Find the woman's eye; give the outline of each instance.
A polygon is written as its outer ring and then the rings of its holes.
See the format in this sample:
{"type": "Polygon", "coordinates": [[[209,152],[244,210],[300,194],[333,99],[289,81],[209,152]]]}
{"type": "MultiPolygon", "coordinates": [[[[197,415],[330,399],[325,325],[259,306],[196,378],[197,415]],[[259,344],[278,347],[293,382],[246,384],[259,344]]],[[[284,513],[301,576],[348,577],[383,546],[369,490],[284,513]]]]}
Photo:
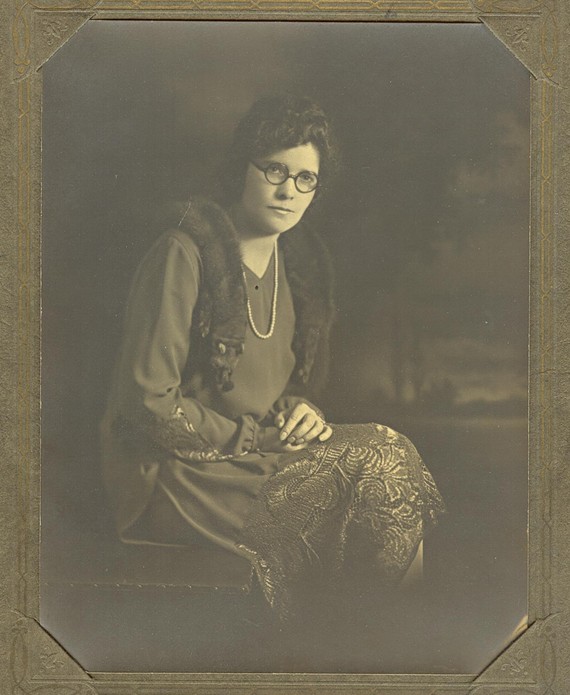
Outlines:
{"type": "Polygon", "coordinates": [[[299,178],[303,181],[307,183],[312,183],[316,180],[316,176],[313,174],[309,172],[302,172],[299,174],[299,178]]]}
{"type": "Polygon", "coordinates": [[[281,173],[283,169],[281,165],[277,163],[270,163],[267,168],[267,172],[271,174],[277,174],[281,173]]]}

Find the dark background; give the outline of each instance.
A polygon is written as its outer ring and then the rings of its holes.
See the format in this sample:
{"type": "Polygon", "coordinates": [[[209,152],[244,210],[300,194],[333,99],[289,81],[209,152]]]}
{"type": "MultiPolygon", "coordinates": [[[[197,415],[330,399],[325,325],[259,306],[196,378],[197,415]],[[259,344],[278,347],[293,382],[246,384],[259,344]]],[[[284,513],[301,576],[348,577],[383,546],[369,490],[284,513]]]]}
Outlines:
{"type": "MultiPolygon", "coordinates": [[[[308,95],[320,102],[335,123],[343,154],[343,173],[311,212],[333,252],[337,274],[338,319],[331,345],[333,358],[330,382],[321,404],[329,419],[338,422],[380,421],[408,434],[417,445],[446,499],[450,514],[426,544],[426,573],[432,592],[427,634],[440,635],[433,670],[478,671],[501,649],[526,611],[526,552],[529,115],[529,75],[482,25],[413,25],[341,23],[154,22],[90,22],[43,67],[43,358],[42,397],[43,553],[65,569],[68,547],[81,543],[88,562],[89,539],[108,532],[108,517],[99,475],[97,432],[119,337],[125,295],[137,262],[163,229],[172,201],[184,200],[190,192],[207,192],[237,120],[260,94],[284,89],[308,95]]],[[[371,657],[361,670],[380,670],[371,657]]],[[[57,615],[55,602],[41,610],[57,615]]]]}

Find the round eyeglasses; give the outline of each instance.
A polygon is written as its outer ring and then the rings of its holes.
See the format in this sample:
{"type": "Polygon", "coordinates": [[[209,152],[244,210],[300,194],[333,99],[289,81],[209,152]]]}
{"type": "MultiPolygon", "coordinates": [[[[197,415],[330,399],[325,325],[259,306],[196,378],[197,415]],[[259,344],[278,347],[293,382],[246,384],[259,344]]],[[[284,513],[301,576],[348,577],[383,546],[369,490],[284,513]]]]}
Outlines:
{"type": "Polygon", "coordinates": [[[315,190],[319,184],[318,176],[313,172],[305,170],[295,175],[290,174],[288,167],[284,164],[279,162],[271,162],[265,166],[261,166],[251,160],[251,164],[264,173],[266,180],[273,185],[280,185],[290,178],[294,181],[296,189],[302,193],[309,193],[315,190]]]}

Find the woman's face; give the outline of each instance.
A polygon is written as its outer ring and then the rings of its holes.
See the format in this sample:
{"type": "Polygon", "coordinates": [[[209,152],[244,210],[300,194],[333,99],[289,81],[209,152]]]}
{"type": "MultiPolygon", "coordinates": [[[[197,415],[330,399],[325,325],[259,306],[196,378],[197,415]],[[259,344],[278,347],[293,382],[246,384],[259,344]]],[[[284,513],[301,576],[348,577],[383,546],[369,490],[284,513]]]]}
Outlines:
{"type": "MultiPolygon", "coordinates": [[[[290,229],[298,223],[314,198],[315,192],[303,193],[297,190],[294,179],[289,178],[280,184],[274,185],[266,180],[264,172],[250,163],[247,168],[243,193],[239,208],[242,225],[247,225],[243,230],[247,234],[266,235],[280,234],[290,229]]],[[[264,169],[272,162],[277,162],[286,166],[292,176],[304,171],[308,171],[318,175],[319,167],[319,152],[312,142],[294,147],[274,152],[268,156],[255,159],[255,164],[264,169]]]]}

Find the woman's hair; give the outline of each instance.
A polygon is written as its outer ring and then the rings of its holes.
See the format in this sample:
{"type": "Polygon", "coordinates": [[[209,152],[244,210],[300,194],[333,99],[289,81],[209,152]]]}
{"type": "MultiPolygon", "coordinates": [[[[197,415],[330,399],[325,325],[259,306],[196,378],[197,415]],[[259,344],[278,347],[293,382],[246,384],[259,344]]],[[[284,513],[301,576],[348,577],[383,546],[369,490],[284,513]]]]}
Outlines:
{"type": "Polygon", "coordinates": [[[338,151],[329,120],[320,106],[308,98],[288,94],[262,97],[254,103],[249,111],[239,122],[234,132],[234,136],[220,171],[219,180],[223,200],[227,204],[236,203],[242,196],[247,166],[252,159],[266,156],[276,151],[310,143],[316,147],[320,156],[319,178],[321,182],[331,177],[338,164],[338,151]]]}

